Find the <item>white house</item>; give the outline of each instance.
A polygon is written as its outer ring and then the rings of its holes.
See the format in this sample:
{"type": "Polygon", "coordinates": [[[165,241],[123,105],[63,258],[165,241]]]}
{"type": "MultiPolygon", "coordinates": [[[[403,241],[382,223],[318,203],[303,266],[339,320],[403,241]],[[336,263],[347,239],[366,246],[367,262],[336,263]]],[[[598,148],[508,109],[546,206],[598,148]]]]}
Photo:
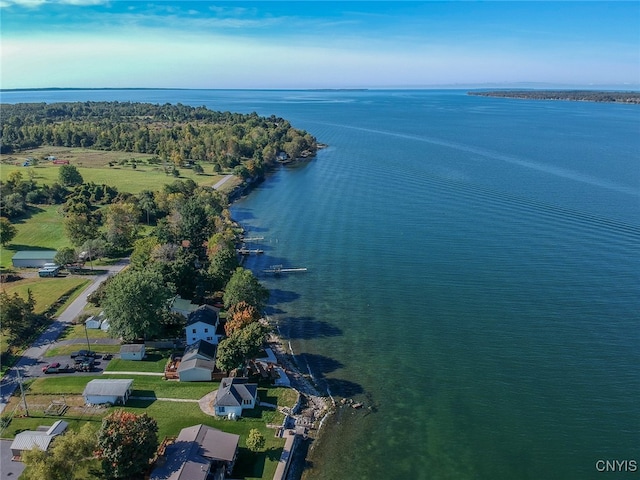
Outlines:
{"type": "Polygon", "coordinates": [[[178,376],[180,381],[211,381],[213,373],[215,369],[215,360],[218,346],[204,340],[200,340],[187,346],[177,370],[178,376]]]}
{"type": "Polygon", "coordinates": [[[217,345],[223,333],[220,323],[217,309],[208,305],[202,305],[190,314],[187,319],[187,324],[185,328],[186,340],[186,344],[190,345],[200,340],[204,340],[215,345],[217,345]]]}
{"type": "Polygon", "coordinates": [[[123,344],[120,349],[120,357],[125,360],[142,360],[145,355],[145,344],[123,344]]]}
{"type": "Polygon", "coordinates": [[[87,384],[84,390],[83,395],[86,404],[104,404],[109,403],[114,405],[119,404],[125,404],[131,393],[132,379],[94,379],[87,384]]]}
{"type": "Polygon", "coordinates": [[[24,431],[17,434],[12,442],[11,447],[12,456],[19,457],[21,456],[23,451],[30,450],[36,447],[46,452],[55,437],[61,434],[67,429],[68,425],[66,421],[59,420],[49,427],[40,427],[35,431],[24,431]]]}
{"type": "Polygon", "coordinates": [[[257,395],[257,384],[247,384],[248,378],[234,377],[232,378],[225,378],[222,380],[213,403],[214,407],[214,411],[217,416],[226,416],[230,418],[241,417],[243,409],[251,409],[255,407],[257,395]]]}

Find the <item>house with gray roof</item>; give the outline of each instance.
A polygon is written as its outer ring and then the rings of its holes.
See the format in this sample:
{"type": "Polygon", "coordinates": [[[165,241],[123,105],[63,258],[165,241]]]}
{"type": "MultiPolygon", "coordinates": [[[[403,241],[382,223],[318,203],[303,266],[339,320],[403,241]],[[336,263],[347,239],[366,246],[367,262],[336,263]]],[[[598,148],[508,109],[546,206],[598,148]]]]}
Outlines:
{"type": "Polygon", "coordinates": [[[56,436],[61,435],[68,428],[68,422],[62,420],[58,420],[51,427],[43,426],[34,431],[24,431],[17,434],[14,439],[11,445],[11,452],[14,457],[21,457],[22,452],[36,448],[38,448],[43,451],[47,451],[50,445],[56,436]]]}
{"type": "Polygon", "coordinates": [[[84,390],[83,395],[86,404],[93,405],[101,404],[124,405],[130,396],[131,392],[132,379],[94,379],[87,384],[84,390]]]}
{"type": "Polygon", "coordinates": [[[217,345],[211,343],[204,340],[198,340],[198,341],[186,347],[184,354],[177,369],[178,376],[180,381],[211,381],[215,370],[216,370],[215,362],[217,351],[217,345]]]}
{"type": "Polygon", "coordinates": [[[232,472],[236,460],[238,449],[239,435],[222,432],[215,428],[201,424],[182,429],[174,444],[167,447],[163,463],[152,471],[150,480],[206,480],[213,479],[218,480],[223,479],[232,472]]]}
{"type": "Polygon", "coordinates": [[[185,329],[186,339],[186,344],[190,345],[200,340],[204,340],[213,344],[217,345],[220,339],[224,334],[222,327],[219,321],[218,309],[209,305],[202,305],[188,315],[185,329]]]}
{"type": "Polygon", "coordinates": [[[218,389],[213,403],[214,411],[217,416],[226,416],[230,418],[241,417],[243,409],[254,409],[257,397],[257,384],[249,384],[247,378],[235,377],[222,379],[219,389],[218,389]]]}

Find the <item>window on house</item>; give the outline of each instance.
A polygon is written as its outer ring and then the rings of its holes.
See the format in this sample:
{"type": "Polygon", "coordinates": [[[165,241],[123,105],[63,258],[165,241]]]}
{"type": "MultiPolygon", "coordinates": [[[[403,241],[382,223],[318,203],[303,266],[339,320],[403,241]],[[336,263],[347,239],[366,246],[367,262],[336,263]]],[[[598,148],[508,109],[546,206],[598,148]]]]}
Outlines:
{"type": "Polygon", "coordinates": [[[196,334],[194,333],[196,333],[196,329],[194,329],[196,328],[192,329],[192,333],[196,334]]]}
{"type": "Polygon", "coordinates": [[[212,340],[212,337],[207,337],[206,340],[208,341],[212,340]]]}
{"type": "Polygon", "coordinates": [[[218,408],[218,412],[220,413],[224,413],[225,411],[225,407],[223,406],[219,406],[218,408]]]}
{"type": "Polygon", "coordinates": [[[205,328],[204,331],[204,333],[208,333],[208,328],[205,328]]]}

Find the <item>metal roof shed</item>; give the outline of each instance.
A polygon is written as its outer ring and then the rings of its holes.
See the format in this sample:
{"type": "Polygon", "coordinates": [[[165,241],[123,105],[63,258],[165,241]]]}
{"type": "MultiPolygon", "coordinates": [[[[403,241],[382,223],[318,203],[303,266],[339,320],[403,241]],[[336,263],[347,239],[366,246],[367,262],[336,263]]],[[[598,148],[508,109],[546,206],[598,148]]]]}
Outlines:
{"type": "Polygon", "coordinates": [[[23,451],[30,450],[36,447],[46,452],[51,443],[56,436],[62,434],[68,426],[67,421],[58,420],[50,427],[40,427],[43,428],[47,428],[46,430],[24,431],[17,434],[12,443],[10,448],[13,456],[21,456],[23,451]]]}
{"type": "Polygon", "coordinates": [[[134,379],[94,379],[89,382],[84,389],[83,396],[87,404],[125,404],[131,392],[131,386],[134,379]]]}
{"type": "Polygon", "coordinates": [[[53,250],[24,250],[16,252],[12,258],[12,265],[17,268],[42,268],[47,263],[53,263],[57,251],[53,250]]]}

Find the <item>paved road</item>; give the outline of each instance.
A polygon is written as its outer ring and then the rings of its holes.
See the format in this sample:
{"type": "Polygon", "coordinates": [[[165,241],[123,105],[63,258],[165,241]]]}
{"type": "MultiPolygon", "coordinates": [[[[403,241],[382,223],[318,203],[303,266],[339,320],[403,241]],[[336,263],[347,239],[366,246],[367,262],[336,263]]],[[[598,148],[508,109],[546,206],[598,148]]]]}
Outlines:
{"type": "Polygon", "coordinates": [[[87,302],[87,296],[96,290],[102,282],[128,265],[130,259],[124,259],[114,265],[106,268],[107,273],[95,277],[92,282],[64,311],[32,345],[3,377],[0,383],[0,414],[4,411],[9,400],[18,386],[17,377],[18,371],[23,378],[41,375],[41,360],[45,353],[58,338],[68,324],[72,322],[83,310],[87,302]]]}
{"type": "Polygon", "coordinates": [[[220,189],[224,184],[232,178],[235,176],[233,175],[225,175],[222,179],[215,184],[212,188],[216,190],[220,189]]]}
{"type": "Polygon", "coordinates": [[[22,474],[26,467],[24,463],[11,461],[12,455],[10,447],[13,440],[0,440],[0,473],[2,480],[8,480],[17,479],[22,474]]]}

